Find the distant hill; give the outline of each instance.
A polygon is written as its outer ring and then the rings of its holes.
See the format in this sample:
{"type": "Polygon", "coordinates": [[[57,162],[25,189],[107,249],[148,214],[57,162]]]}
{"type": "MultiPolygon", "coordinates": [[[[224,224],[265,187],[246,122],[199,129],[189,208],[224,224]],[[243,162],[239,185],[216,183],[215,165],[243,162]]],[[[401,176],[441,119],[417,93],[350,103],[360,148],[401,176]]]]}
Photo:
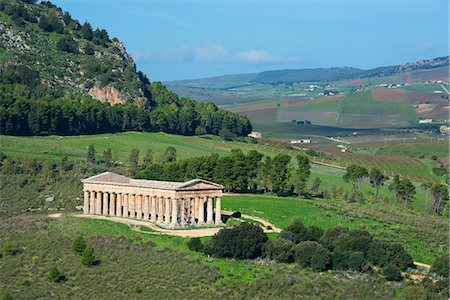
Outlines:
{"type": "Polygon", "coordinates": [[[151,83],[145,74],[136,70],[135,63],[121,42],[116,38],[111,38],[106,30],[93,28],[88,22],[82,23],[72,18],[70,14],[48,1],[37,3],[33,0],[0,0],[0,133],[16,135],[69,134],[104,133],[130,130],[149,131],[162,131],[179,134],[189,135],[209,133],[226,136],[246,135],[251,129],[251,125],[247,118],[220,109],[212,103],[207,104],[180,97],[158,82],[151,83]]]}
{"type": "Polygon", "coordinates": [[[347,67],[321,68],[311,69],[285,70],[269,71],[261,72],[251,79],[251,82],[272,84],[283,83],[312,82],[326,82],[343,80],[390,76],[417,70],[425,70],[445,67],[449,67],[449,56],[445,57],[441,57],[428,60],[423,60],[402,65],[390,66],[364,70],[355,68],[347,67]]]}
{"type": "Polygon", "coordinates": [[[286,85],[328,84],[335,85],[366,87],[384,83],[392,84],[415,83],[435,79],[448,80],[449,56],[426,60],[422,60],[401,65],[379,67],[366,70],[349,67],[317,68],[299,69],[274,70],[257,73],[229,75],[198,79],[171,81],[165,83],[170,89],[184,96],[192,97],[204,101],[213,101],[218,104],[228,104],[236,102],[243,102],[272,97],[284,96],[289,93],[289,88],[285,89],[286,85]]]}

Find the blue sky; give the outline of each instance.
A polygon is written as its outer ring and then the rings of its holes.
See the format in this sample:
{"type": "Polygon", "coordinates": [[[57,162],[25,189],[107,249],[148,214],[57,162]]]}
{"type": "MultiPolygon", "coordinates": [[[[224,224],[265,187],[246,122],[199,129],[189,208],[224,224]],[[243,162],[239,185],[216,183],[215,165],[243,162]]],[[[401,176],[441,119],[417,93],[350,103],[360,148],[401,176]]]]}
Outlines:
{"type": "Polygon", "coordinates": [[[139,69],[145,72],[152,81],[197,78],[227,74],[256,72],[275,69],[347,66],[363,68],[400,64],[416,60],[448,55],[448,26],[449,0],[323,0],[294,1],[290,0],[142,0],[54,0],[53,2],[69,12],[82,22],[88,20],[93,26],[107,29],[111,37],[118,36],[135,59],[139,69]]]}

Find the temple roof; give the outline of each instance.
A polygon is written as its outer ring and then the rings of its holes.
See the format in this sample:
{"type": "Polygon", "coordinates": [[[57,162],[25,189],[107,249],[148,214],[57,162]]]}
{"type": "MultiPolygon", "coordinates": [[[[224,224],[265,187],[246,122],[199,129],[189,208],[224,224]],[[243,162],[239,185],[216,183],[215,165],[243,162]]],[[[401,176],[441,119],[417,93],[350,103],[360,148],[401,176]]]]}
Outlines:
{"type": "Polygon", "coordinates": [[[125,176],[110,172],[105,172],[82,180],[83,183],[105,184],[116,185],[130,186],[147,188],[169,190],[178,191],[191,190],[195,190],[197,189],[202,190],[206,189],[213,190],[223,190],[224,188],[222,185],[201,179],[195,179],[185,182],[181,182],[161,181],[155,180],[133,179],[125,176]]]}

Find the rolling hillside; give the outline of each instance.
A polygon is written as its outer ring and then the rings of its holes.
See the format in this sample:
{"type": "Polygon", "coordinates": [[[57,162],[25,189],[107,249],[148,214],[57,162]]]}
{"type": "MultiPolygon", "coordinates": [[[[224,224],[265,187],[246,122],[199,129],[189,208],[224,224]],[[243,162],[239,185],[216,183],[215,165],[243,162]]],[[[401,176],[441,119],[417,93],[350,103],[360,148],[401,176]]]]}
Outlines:
{"type": "Polygon", "coordinates": [[[251,131],[251,125],[247,118],[220,109],[212,103],[202,103],[189,99],[179,97],[159,82],[150,82],[146,75],[136,69],[135,63],[121,42],[116,38],[111,38],[106,30],[93,28],[89,22],[80,23],[67,12],[49,2],[0,0],[0,133],[11,135],[42,135],[53,134],[66,135],[117,132],[130,130],[147,131],[161,131],[186,135],[203,134],[207,133],[229,137],[245,135],[251,131]]]}

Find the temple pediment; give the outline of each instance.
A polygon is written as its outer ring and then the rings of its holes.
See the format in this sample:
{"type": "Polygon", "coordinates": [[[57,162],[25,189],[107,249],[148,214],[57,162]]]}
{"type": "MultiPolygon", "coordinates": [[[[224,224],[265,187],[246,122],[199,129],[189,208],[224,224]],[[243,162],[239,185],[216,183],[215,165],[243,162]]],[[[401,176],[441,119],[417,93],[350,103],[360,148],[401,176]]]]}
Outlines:
{"type": "Polygon", "coordinates": [[[200,179],[195,179],[185,183],[181,186],[176,189],[178,191],[187,191],[206,190],[223,190],[224,188],[222,185],[200,179]]]}

